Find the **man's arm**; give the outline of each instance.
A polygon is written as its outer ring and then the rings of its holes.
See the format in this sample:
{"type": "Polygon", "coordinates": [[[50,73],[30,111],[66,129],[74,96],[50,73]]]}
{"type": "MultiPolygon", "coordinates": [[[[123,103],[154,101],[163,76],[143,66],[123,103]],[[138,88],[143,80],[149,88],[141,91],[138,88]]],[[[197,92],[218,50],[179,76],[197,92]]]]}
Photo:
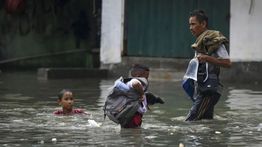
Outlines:
{"type": "Polygon", "coordinates": [[[230,60],[231,59],[219,59],[212,56],[201,54],[199,55],[197,55],[197,57],[200,63],[201,62],[208,62],[222,67],[229,68],[230,68],[232,64],[230,60]]]}
{"type": "Polygon", "coordinates": [[[229,68],[230,68],[232,64],[230,60],[230,58],[228,52],[223,44],[221,45],[220,45],[218,49],[216,51],[217,56],[218,56],[217,58],[215,57],[202,54],[199,54],[197,57],[200,62],[208,62],[222,67],[229,68]]]}

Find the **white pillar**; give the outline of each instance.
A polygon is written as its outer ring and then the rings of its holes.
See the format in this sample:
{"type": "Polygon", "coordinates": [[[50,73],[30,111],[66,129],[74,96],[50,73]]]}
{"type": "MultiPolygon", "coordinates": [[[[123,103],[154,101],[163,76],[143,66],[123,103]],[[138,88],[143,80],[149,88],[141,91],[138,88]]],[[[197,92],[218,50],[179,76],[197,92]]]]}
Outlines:
{"type": "Polygon", "coordinates": [[[260,0],[231,0],[231,8],[230,31],[230,56],[232,60],[237,62],[240,61],[262,61],[262,27],[261,28],[262,20],[262,1],[260,0]]]}
{"type": "Polygon", "coordinates": [[[120,63],[121,61],[121,55],[123,48],[123,34],[124,14],[124,0],[103,0],[102,3],[102,15],[101,36],[101,41],[100,56],[100,60],[102,64],[107,64],[120,63]]]}

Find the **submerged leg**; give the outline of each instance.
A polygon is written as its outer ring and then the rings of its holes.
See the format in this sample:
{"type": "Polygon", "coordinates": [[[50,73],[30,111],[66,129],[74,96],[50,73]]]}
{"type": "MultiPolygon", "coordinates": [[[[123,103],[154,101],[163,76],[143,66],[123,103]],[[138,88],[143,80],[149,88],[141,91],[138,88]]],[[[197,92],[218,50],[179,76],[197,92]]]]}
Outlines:
{"type": "Polygon", "coordinates": [[[219,97],[218,98],[214,98],[210,96],[206,96],[198,95],[196,99],[193,103],[193,105],[190,110],[187,116],[186,121],[193,121],[203,119],[212,119],[213,117],[214,106],[217,102],[219,97]]]}
{"type": "Polygon", "coordinates": [[[201,118],[206,119],[213,119],[214,109],[214,108],[218,101],[221,95],[219,94],[213,94],[210,98],[211,102],[210,100],[210,105],[206,111],[203,115],[203,117],[201,118]]]}

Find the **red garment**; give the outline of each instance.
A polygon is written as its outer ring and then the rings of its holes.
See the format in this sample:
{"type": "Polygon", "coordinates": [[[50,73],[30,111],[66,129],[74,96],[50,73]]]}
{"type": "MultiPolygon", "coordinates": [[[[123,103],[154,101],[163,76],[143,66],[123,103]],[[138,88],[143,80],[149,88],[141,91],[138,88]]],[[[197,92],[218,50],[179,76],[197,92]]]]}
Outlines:
{"type": "Polygon", "coordinates": [[[5,9],[7,13],[12,14],[16,13],[20,13],[25,10],[25,0],[5,0],[5,9]]]}
{"type": "Polygon", "coordinates": [[[137,114],[135,114],[130,122],[131,123],[126,124],[128,125],[123,126],[123,128],[135,128],[140,127],[142,123],[142,119],[143,115],[141,113],[137,112],[135,113],[137,114]]]}
{"type": "Polygon", "coordinates": [[[54,112],[53,113],[53,114],[58,115],[69,115],[80,114],[84,114],[85,112],[81,109],[73,109],[71,113],[64,113],[63,110],[58,110],[54,112]]]}

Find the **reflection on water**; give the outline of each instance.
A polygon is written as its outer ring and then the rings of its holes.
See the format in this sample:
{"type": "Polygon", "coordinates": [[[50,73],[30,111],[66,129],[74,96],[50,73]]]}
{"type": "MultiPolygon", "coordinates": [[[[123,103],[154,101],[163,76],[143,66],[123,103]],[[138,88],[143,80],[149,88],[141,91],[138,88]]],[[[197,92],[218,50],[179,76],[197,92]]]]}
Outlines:
{"type": "Polygon", "coordinates": [[[262,125],[262,91],[258,91],[249,89],[232,89],[229,93],[227,102],[226,100],[227,105],[230,109],[227,113],[228,118],[230,119],[229,123],[229,127],[226,127],[227,131],[231,132],[231,135],[229,139],[232,145],[238,145],[251,146],[255,145],[257,141],[261,143],[262,143],[262,135],[261,131],[262,125]],[[242,140],[250,140],[248,141],[250,142],[246,143],[242,140]]]}
{"type": "Polygon", "coordinates": [[[0,118],[0,144],[3,146],[123,146],[123,144],[130,146],[178,146],[180,143],[186,146],[260,146],[262,143],[262,129],[261,104],[262,91],[257,84],[256,89],[251,86],[234,88],[239,85],[233,85],[227,90],[224,93],[216,107],[214,120],[206,120],[194,122],[183,122],[191,104],[182,90],[180,82],[150,82],[150,90],[163,98],[166,103],[162,105],[151,106],[149,112],[144,115],[142,128],[138,129],[122,129],[107,118],[104,120],[102,108],[109,88],[113,83],[112,79],[74,79],[38,81],[35,73],[8,73],[0,76],[0,118]],[[68,88],[74,90],[76,97],[75,107],[84,109],[93,115],[91,117],[78,115],[72,116],[55,116],[51,113],[59,107],[56,101],[56,94],[63,88],[68,88]],[[102,124],[101,127],[94,127],[88,123],[88,119],[92,119],[102,124]]]}
{"type": "Polygon", "coordinates": [[[229,93],[229,99],[227,101],[229,104],[230,109],[235,110],[250,110],[255,109],[253,110],[260,109],[261,111],[262,107],[262,99],[261,101],[262,95],[262,91],[256,91],[245,89],[234,89],[236,90],[231,90],[229,93]]]}

